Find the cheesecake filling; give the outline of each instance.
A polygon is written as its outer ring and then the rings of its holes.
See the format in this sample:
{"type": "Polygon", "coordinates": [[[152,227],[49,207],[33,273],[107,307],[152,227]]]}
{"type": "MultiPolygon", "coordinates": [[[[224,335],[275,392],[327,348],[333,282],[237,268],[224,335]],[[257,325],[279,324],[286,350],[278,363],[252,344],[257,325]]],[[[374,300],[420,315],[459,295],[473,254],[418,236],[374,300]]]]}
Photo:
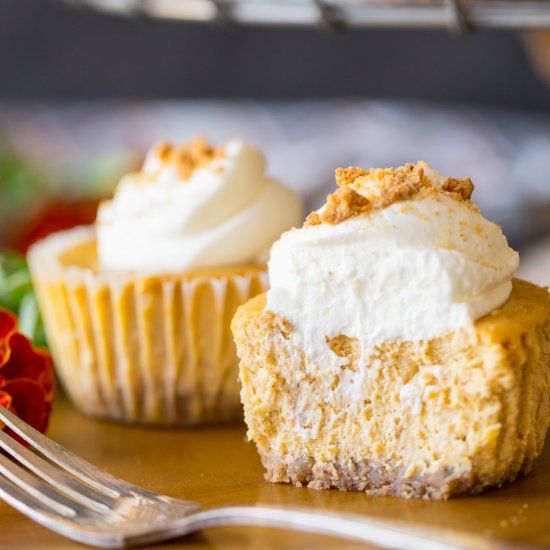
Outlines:
{"type": "Polygon", "coordinates": [[[200,138],[193,142],[177,147],[167,144],[159,144],[149,151],[141,171],[127,175],[120,181],[112,200],[101,203],[96,224],[99,261],[102,269],[113,271],[134,271],[142,273],[161,273],[266,261],[270,247],[282,232],[301,222],[301,201],[294,192],[266,176],[265,159],[259,150],[238,139],[229,142],[222,148],[214,149],[200,138]]]}
{"type": "Polygon", "coordinates": [[[361,490],[370,494],[430,498],[445,498],[497,486],[527,472],[541,450],[548,422],[548,403],[544,391],[548,378],[548,292],[512,278],[519,259],[495,224],[485,220],[470,200],[474,186],[469,179],[442,178],[424,163],[385,170],[338,169],[338,189],[328,197],[325,206],[309,215],[303,228],[286,233],[272,248],[269,270],[272,290],[241,307],[231,323],[241,364],[242,397],[249,438],[256,443],[269,480],[320,489],[361,490]]]}
{"type": "Polygon", "coordinates": [[[345,169],[340,173],[339,190],[322,208],[307,218],[312,221],[301,228],[287,232],[272,247],[269,268],[271,288],[268,293],[266,310],[280,315],[288,320],[309,346],[326,348],[326,341],[341,335],[374,345],[390,340],[427,340],[472,324],[504,303],[510,295],[512,278],[518,267],[518,254],[510,248],[499,226],[485,219],[469,199],[473,187],[469,181],[444,178],[424,163],[399,169],[403,171],[345,169]]]}

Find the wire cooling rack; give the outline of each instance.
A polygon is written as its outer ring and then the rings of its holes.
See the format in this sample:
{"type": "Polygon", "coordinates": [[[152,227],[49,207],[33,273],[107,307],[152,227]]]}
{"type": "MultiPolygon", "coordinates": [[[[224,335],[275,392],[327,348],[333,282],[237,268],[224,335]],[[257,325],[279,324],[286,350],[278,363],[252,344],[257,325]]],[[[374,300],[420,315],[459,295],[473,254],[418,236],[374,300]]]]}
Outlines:
{"type": "Polygon", "coordinates": [[[480,28],[516,29],[550,27],[550,0],[327,0],[65,0],[71,4],[91,7],[103,11],[128,16],[142,16],[165,19],[201,22],[215,22],[228,25],[301,26],[315,26],[337,30],[349,28],[446,28],[453,32],[464,32],[480,28]]]}

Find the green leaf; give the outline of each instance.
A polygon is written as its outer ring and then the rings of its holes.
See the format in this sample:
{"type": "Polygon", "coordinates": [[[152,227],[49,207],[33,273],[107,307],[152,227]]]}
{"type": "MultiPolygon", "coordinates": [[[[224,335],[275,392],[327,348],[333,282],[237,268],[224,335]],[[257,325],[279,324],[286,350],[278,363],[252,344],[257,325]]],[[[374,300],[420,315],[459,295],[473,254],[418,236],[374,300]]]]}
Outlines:
{"type": "Polygon", "coordinates": [[[17,253],[7,251],[0,255],[0,308],[8,309],[17,315],[19,319],[19,325],[21,332],[31,338],[34,344],[39,347],[47,347],[44,331],[37,301],[35,295],[30,272],[24,257],[17,253]]]}
{"type": "Polygon", "coordinates": [[[33,291],[29,290],[22,299],[19,306],[19,328],[22,333],[32,339],[34,336],[39,320],[38,306],[33,291]]]}
{"type": "Polygon", "coordinates": [[[3,223],[10,222],[14,219],[14,214],[22,211],[35,201],[37,195],[44,185],[44,177],[22,157],[10,149],[8,145],[4,143],[0,135],[0,194],[3,198],[0,202],[0,216],[3,223]]]}

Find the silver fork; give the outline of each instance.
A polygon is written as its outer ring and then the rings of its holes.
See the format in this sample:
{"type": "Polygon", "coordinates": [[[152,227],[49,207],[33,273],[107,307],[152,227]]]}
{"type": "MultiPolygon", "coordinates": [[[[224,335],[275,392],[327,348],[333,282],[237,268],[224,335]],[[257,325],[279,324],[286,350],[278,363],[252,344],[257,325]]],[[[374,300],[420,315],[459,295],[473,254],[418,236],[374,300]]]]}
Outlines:
{"type": "Polygon", "coordinates": [[[414,526],[372,519],[364,516],[324,513],[303,509],[292,509],[263,506],[234,506],[200,511],[198,503],[177,499],[154,493],[114,477],[78,457],[31,427],[6,409],[0,406],[0,420],[9,427],[39,453],[29,450],[3,431],[0,431],[0,447],[6,454],[0,453],[0,497],[19,511],[45,527],[73,540],[96,547],[115,548],[143,545],[179,537],[209,527],[235,525],[262,526],[311,532],[359,540],[387,548],[401,548],[405,550],[446,550],[453,548],[498,549],[507,545],[487,541],[480,537],[439,530],[417,530],[414,526]]]}

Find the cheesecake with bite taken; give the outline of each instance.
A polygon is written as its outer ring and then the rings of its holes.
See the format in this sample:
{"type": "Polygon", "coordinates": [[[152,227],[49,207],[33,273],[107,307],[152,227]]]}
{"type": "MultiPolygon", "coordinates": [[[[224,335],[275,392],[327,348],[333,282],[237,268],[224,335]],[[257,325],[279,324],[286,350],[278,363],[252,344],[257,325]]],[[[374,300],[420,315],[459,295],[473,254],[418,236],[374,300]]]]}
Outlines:
{"type": "Polygon", "coordinates": [[[471,200],[473,185],[469,179],[444,178],[423,162],[394,169],[338,169],[336,175],[338,187],[322,208],[308,216],[303,227],[286,233],[273,245],[269,267],[271,289],[239,308],[231,324],[240,360],[241,395],[250,439],[255,441],[269,480],[320,489],[360,490],[369,494],[440,499],[502,485],[529,471],[541,452],[550,418],[550,297],[546,289],[513,278],[519,260],[497,225],[485,219],[471,200]]]}

